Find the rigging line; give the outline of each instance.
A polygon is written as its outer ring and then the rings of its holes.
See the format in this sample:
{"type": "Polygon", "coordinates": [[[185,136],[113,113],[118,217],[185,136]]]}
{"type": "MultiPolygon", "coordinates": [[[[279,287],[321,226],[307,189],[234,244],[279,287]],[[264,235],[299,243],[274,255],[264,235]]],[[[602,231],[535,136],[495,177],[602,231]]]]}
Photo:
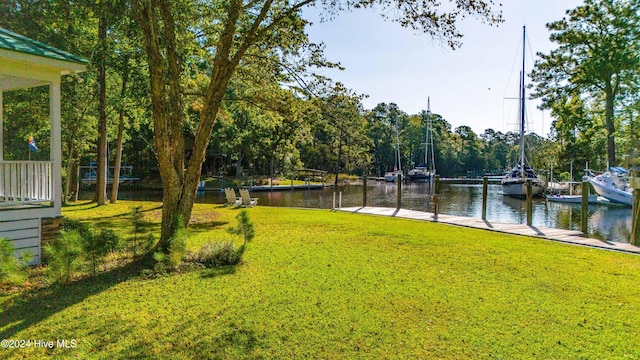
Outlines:
{"type": "Polygon", "coordinates": [[[507,80],[505,88],[503,95],[503,98],[506,98],[509,91],[509,87],[512,86],[511,83],[512,76],[514,72],[516,65],[520,65],[521,55],[522,53],[520,45],[524,46],[519,40],[518,42],[518,46],[514,55],[511,68],[509,72],[509,77],[507,80]]]}

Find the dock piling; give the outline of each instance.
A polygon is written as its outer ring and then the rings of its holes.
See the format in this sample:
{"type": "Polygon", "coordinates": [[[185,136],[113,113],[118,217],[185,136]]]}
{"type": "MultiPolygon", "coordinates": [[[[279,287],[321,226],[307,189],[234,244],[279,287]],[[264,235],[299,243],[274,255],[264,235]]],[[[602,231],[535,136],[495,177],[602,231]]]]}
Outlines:
{"type": "Polygon", "coordinates": [[[640,214],[640,189],[633,189],[632,216],[632,227],[630,244],[636,246],[640,244],[640,227],[638,223],[640,219],[639,220],[640,214]]]}
{"type": "Polygon", "coordinates": [[[363,173],[363,202],[362,207],[366,207],[367,205],[367,174],[365,173],[363,173]]]}
{"type": "Polygon", "coordinates": [[[581,192],[582,196],[581,200],[581,231],[584,236],[588,236],[588,225],[587,221],[588,215],[588,203],[589,189],[589,185],[588,181],[584,180],[581,185],[581,192]]]}
{"type": "Polygon", "coordinates": [[[440,180],[439,175],[436,175],[434,179],[434,186],[432,199],[434,208],[434,221],[438,221],[439,203],[438,192],[439,186],[439,182],[440,180]]]}
{"type": "Polygon", "coordinates": [[[401,208],[402,200],[402,192],[401,194],[402,188],[402,178],[403,178],[402,174],[399,173],[398,172],[396,182],[397,180],[397,207],[395,208],[399,209],[401,208]]]}
{"type": "Polygon", "coordinates": [[[483,180],[483,184],[482,213],[482,220],[486,220],[487,205],[488,187],[488,177],[484,175],[483,180]]]}
{"type": "Polygon", "coordinates": [[[526,184],[526,206],[527,220],[527,224],[528,226],[532,226],[532,181],[527,179],[526,184]]]}

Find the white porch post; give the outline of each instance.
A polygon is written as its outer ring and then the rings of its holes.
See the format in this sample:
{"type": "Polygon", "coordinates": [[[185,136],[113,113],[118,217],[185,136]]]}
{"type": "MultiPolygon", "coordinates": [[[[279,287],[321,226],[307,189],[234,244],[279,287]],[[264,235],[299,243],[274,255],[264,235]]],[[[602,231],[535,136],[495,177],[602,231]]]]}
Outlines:
{"type": "Polygon", "coordinates": [[[3,149],[4,145],[3,130],[3,93],[4,92],[0,91],[0,162],[3,161],[3,149]]]}
{"type": "Polygon", "coordinates": [[[61,102],[60,81],[58,77],[58,80],[50,82],[49,86],[50,108],[50,120],[51,124],[50,135],[50,160],[52,163],[52,197],[54,208],[55,215],[61,215],[62,195],[61,172],[62,155],[61,144],[61,102]]]}

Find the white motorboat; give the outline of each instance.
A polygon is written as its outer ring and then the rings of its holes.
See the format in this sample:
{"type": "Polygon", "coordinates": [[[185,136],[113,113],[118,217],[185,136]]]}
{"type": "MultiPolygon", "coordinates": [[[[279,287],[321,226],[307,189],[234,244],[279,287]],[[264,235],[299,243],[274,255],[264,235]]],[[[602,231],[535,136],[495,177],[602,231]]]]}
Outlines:
{"type": "Polygon", "coordinates": [[[608,172],[596,175],[591,171],[587,170],[586,178],[593,187],[596,193],[612,202],[632,206],[633,196],[633,189],[629,187],[628,170],[621,167],[611,167],[608,172]]]}
{"type": "Polygon", "coordinates": [[[544,191],[545,183],[536,174],[533,168],[527,165],[525,155],[525,64],[525,56],[526,30],[523,26],[523,47],[522,70],[520,74],[520,92],[519,96],[520,104],[520,147],[519,162],[505,177],[501,182],[503,194],[508,196],[517,197],[525,197],[527,194],[527,183],[530,181],[532,185],[532,196],[539,195],[544,191]]]}

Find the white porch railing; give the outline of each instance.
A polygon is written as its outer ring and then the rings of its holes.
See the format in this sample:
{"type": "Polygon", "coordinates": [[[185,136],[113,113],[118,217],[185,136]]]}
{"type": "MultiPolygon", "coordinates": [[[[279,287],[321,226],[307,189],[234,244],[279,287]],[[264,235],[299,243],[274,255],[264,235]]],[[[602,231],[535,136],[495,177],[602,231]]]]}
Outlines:
{"type": "Polygon", "coordinates": [[[34,204],[52,201],[53,194],[52,187],[52,162],[48,161],[0,161],[0,206],[27,204],[34,204]]]}

